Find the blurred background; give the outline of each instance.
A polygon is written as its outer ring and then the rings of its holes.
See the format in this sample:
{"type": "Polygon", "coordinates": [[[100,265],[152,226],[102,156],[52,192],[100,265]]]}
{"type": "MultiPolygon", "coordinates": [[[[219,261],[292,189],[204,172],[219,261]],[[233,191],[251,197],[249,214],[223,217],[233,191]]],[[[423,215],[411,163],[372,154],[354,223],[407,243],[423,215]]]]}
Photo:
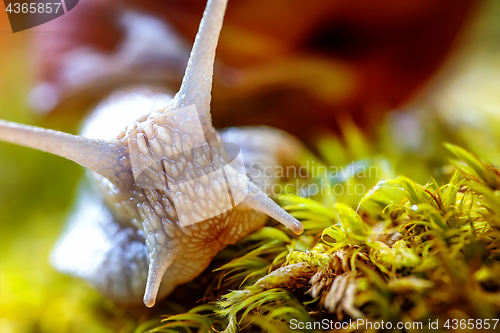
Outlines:
{"type": "MultiPolygon", "coordinates": [[[[457,143],[500,165],[500,5],[499,1],[367,0],[352,1],[230,0],[217,54],[212,108],[214,125],[219,127],[266,124],[284,129],[298,136],[328,164],[339,165],[365,159],[383,158],[389,166],[388,176],[403,174],[421,183],[446,175],[446,155],[442,146],[444,141],[457,143]]],[[[175,92],[180,84],[187,59],[205,4],[204,0],[164,1],[126,1],[82,0],[70,13],[36,28],[12,35],[4,5],[0,4],[0,118],[77,134],[81,121],[93,106],[113,91],[146,86],[151,89],[175,92]]],[[[149,312],[139,307],[131,318],[127,311],[102,298],[82,281],[56,273],[48,263],[49,252],[62,231],[84,170],[71,162],[55,156],[0,142],[0,332],[130,332],[140,322],[162,312],[161,307],[149,312]]]]}

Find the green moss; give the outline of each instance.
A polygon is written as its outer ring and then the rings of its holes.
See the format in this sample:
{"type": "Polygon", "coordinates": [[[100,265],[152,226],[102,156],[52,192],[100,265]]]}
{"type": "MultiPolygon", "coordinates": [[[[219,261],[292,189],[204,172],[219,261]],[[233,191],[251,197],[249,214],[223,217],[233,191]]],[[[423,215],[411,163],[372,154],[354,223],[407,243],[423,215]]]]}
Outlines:
{"type": "Polygon", "coordinates": [[[287,195],[279,198],[285,208],[304,223],[305,233],[297,237],[278,226],[265,228],[245,238],[219,255],[215,262],[221,263],[207,278],[219,282],[213,287],[222,292],[189,312],[166,317],[151,332],[263,331],[276,332],[289,332],[292,318],[302,322],[326,319],[336,322],[363,318],[372,322],[421,322],[425,325],[430,321],[439,320],[442,329],[447,319],[500,318],[500,171],[462,148],[447,144],[447,148],[456,157],[450,162],[457,168],[441,186],[434,179],[422,186],[403,176],[379,182],[353,206],[340,202],[338,197],[328,201],[329,193],[308,198],[287,195]]]}

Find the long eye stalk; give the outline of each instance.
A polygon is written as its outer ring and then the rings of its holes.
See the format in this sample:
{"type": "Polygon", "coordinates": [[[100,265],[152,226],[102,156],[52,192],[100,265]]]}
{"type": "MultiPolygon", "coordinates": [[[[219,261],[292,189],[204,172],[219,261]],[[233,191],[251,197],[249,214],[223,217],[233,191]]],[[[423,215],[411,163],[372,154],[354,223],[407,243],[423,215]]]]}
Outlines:
{"type": "Polygon", "coordinates": [[[209,133],[213,130],[210,109],[211,94],[215,53],[220,33],[227,4],[227,0],[209,0],[206,7],[191,53],[180,89],[174,98],[171,103],[171,109],[176,109],[193,104],[196,105],[204,132],[209,133]]]}
{"type": "Polygon", "coordinates": [[[121,166],[126,169],[117,172],[115,168],[119,163],[120,160],[124,161],[126,153],[119,142],[109,142],[101,140],[88,139],[83,137],[57,131],[0,120],[0,140],[1,140],[47,152],[69,159],[107,178],[116,183],[122,183],[128,180],[128,173],[127,166],[121,166]]]}

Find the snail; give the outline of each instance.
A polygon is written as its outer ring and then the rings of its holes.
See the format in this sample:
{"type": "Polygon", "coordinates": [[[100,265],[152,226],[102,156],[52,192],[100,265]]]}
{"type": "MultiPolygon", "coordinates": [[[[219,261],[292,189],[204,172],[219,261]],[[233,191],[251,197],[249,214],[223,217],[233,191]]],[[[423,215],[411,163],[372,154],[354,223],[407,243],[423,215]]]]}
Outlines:
{"type": "Polygon", "coordinates": [[[147,90],[127,94],[117,93],[98,106],[85,125],[81,136],[0,120],[0,139],[65,157],[87,168],[92,187],[83,189],[66,231],[58,242],[51,259],[56,269],[87,279],[105,296],[120,302],[140,302],[141,298],[146,306],[152,307],[158,299],[166,297],[176,286],[192,280],[204,270],[218,251],[227,244],[231,244],[250,232],[263,226],[269,216],[280,222],[297,234],[303,231],[301,223],[276,204],[264,191],[262,167],[290,163],[301,148],[300,142],[283,131],[265,127],[245,128],[231,128],[219,132],[213,128],[210,111],[211,90],[215,51],[228,0],[208,0],[179,91],[173,98],[161,93],[147,90]]]}

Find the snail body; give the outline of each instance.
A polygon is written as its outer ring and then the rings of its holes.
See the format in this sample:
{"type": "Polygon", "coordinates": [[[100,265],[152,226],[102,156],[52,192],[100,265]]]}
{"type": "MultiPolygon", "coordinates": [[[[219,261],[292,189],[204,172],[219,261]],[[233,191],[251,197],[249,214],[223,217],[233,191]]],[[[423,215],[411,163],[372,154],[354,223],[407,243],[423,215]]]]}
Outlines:
{"type": "Polygon", "coordinates": [[[224,16],[227,0],[209,0],[191,54],[180,90],[172,99],[165,94],[146,91],[129,94],[116,93],[98,107],[85,126],[81,137],[0,120],[0,139],[45,151],[73,160],[87,168],[92,187],[82,190],[67,230],[56,246],[52,259],[54,266],[60,270],[83,278],[91,282],[106,296],[122,302],[138,302],[143,294],[143,303],[150,308],[158,298],[166,297],[177,285],[190,281],[202,272],[221,248],[236,241],[253,230],[263,226],[269,215],[297,233],[302,233],[302,225],[269,198],[259,185],[260,173],[254,168],[248,168],[248,163],[256,163],[262,167],[284,164],[301,147],[290,135],[270,128],[232,128],[219,133],[211,124],[210,99],[215,51],[224,16]],[[230,147],[224,142],[231,142],[245,158],[236,163],[230,147]],[[119,124],[125,126],[118,132],[119,124]]]}

